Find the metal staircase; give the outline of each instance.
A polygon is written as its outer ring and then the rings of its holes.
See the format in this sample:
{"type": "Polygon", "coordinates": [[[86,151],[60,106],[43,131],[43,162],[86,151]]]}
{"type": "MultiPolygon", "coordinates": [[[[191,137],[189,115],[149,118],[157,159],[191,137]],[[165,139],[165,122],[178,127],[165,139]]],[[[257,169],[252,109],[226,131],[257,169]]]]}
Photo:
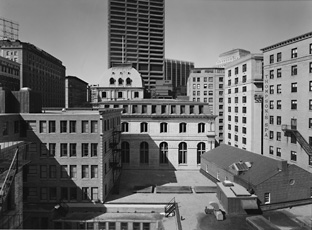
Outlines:
{"type": "Polygon", "coordinates": [[[308,155],[312,156],[312,148],[302,135],[301,135],[299,131],[288,125],[282,125],[282,131],[284,131],[286,135],[289,134],[293,134],[295,136],[297,141],[308,155]]]}

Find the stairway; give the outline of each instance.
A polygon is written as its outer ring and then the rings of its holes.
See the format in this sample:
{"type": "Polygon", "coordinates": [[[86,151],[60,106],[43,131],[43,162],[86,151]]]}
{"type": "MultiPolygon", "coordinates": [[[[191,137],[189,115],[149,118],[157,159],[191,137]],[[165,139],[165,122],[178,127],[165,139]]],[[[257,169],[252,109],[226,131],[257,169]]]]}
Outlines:
{"type": "Polygon", "coordinates": [[[292,131],[292,132],[296,137],[296,139],[304,150],[310,155],[312,155],[312,148],[300,133],[299,131],[295,130],[292,131]]]}
{"type": "Polygon", "coordinates": [[[173,198],[165,207],[165,216],[167,217],[172,213],[175,211],[176,207],[176,205],[175,198],[173,198]]]}

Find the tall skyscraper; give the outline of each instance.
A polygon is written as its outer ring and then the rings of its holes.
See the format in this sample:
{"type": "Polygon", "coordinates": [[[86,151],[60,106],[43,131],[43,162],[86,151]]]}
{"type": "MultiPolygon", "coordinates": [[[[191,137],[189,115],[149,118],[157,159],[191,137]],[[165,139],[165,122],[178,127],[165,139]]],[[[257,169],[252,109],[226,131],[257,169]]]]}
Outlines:
{"type": "Polygon", "coordinates": [[[111,67],[115,64],[124,63],[132,63],[132,66],[139,71],[145,84],[145,88],[148,92],[156,86],[156,80],[163,80],[164,74],[164,0],[109,0],[108,27],[109,34],[108,43],[108,55],[109,67],[111,67]]]}

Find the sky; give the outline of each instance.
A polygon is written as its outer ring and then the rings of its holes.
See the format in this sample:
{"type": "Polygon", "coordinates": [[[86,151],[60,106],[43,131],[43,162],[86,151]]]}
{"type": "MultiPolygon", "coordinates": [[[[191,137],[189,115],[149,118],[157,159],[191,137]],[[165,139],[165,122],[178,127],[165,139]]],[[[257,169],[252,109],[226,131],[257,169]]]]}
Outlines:
{"type": "MultiPolygon", "coordinates": [[[[277,0],[244,0],[240,1],[224,0],[165,0],[165,58],[194,62],[196,67],[210,67],[214,66],[220,54],[235,48],[241,48],[256,53],[261,53],[260,49],[302,34],[312,31],[312,1],[292,0],[277,0]]],[[[108,67],[107,55],[108,39],[107,0],[0,0],[0,17],[19,22],[19,40],[31,43],[62,61],[66,69],[66,75],[76,76],[91,84],[98,84],[103,77],[108,67]]]]}

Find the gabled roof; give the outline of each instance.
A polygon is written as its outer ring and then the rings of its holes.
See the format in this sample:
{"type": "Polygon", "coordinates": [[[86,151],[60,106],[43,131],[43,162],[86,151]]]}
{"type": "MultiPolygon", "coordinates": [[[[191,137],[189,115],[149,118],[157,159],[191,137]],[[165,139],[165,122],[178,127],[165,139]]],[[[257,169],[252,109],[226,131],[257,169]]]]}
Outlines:
{"type": "Polygon", "coordinates": [[[241,162],[251,162],[251,167],[247,170],[240,174],[238,177],[254,185],[257,185],[271,177],[276,174],[280,172],[278,168],[278,164],[279,160],[277,160],[258,154],[254,153],[231,146],[225,145],[223,144],[218,147],[209,151],[202,155],[202,158],[208,161],[213,163],[220,168],[224,169],[228,171],[230,166],[234,163],[241,162]]]}

